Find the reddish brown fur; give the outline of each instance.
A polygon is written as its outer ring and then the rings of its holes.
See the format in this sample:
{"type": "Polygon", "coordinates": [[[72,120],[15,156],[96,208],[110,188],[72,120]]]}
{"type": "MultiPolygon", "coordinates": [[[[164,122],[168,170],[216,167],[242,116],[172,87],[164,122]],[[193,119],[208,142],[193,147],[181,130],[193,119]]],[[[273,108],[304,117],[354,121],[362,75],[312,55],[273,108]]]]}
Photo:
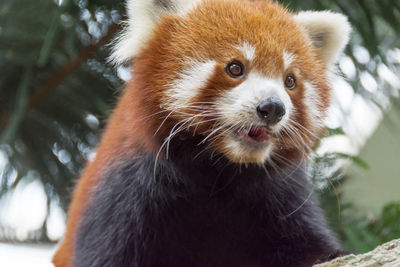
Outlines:
{"type": "MultiPolygon", "coordinates": [[[[169,112],[159,113],[165,97],[166,84],[178,78],[179,72],[185,67],[185,58],[215,59],[218,63],[214,75],[209,81],[206,87],[201,89],[202,95],[192,101],[213,101],[220,94],[236,86],[245,79],[233,79],[226,75],[224,69],[225,64],[233,59],[238,59],[247,64],[240,51],[234,48],[244,42],[249,42],[256,47],[255,59],[248,71],[255,69],[261,74],[270,77],[282,75],[282,83],[285,77],[282,54],[285,49],[297,56],[289,72],[300,71],[300,77],[296,77],[298,82],[297,89],[289,93],[295,108],[295,120],[318,136],[323,128],[313,126],[313,122],[309,120],[303,99],[304,95],[303,81],[311,81],[317,86],[322,102],[321,113],[325,112],[329,102],[329,88],[325,75],[326,70],[317,53],[309,44],[301,30],[292,19],[292,15],[279,5],[266,1],[258,2],[236,1],[207,1],[184,17],[167,16],[163,18],[155,30],[153,37],[135,60],[134,77],[128,86],[111,118],[97,151],[97,155],[94,161],[89,163],[80,180],[73,195],[73,200],[69,210],[66,234],[53,259],[55,266],[60,267],[73,266],[75,234],[81,218],[90,200],[93,189],[99,181],[102,171],[120,157],[128,155],[134,156],[138,145],[150,152],[157,152],[163,139],[169,132],[175,120],[179,120],[181,115],[176,114],[166,121],[155,138],[154,133],[169,112]],[[226,20],[227,15],[241,20],[226,20]]],[[[281,142],[284,146],[279,152],[281,156],[291,159],[298,157],[299,153],[288,136],[283,136],[281,142]]],[[[306,141],[304,145],[305,151],[315,140],[314,136],[302,131],[303,136],[306,141]]],[[[205,135],[211,127],[211,123],[206,123],[197,130],[205,135]]],[[[222,150],[217,140],[215,147],[222,150]]]]}
{"type": "Polygon", "coordinates": [[[53,259],[54,266],[73,266],[74,237],[81,217],[85,209],[91,198],[92,191],[99,181],[101,174],[107,166],[118,160],[119,157],[123,157],[127,155],[134,155],[137,148],[137,144],[148,151],[155,151],[157,144],[152,135],[147,134],[154,131],[155,124],[148,123],[152,119],[146,119],[147,115],[153,111],[141,106],[143,97],[138,97],[144,94],[139,88],[140,81],[136,83],[128,85],[125,93],[122,97],[110,120],[101,142],[96,152],[96,156],[94,161],[89,163],[81,177],[74,192],[72,202],[69,209],[67,227],[66,233],[53,259]]]}

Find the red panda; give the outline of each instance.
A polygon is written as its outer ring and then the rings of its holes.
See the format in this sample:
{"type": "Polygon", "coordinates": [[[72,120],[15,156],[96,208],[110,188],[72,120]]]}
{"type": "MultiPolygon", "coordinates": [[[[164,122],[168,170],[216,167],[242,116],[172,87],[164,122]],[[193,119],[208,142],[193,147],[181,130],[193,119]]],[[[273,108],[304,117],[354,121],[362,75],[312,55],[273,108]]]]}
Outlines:
{"type": "Polygon", "coordinates": [[[338,255],[341,249],[337,239],[327,227],[305,170],[310,149],[323,131],[323,122],[330,100],[329,77],[334,65],[349,39],[350,27],[345,16],[327,11],[292,13],[273,1],[219,0],[127,0],[128,20],[125,30],[116,41],[113,58],[116,63],[133,62],[132,76],[110,120],[93,161],[88,164],[76,188],[69,211],[66,233],[53,259],[56,267],[81,266],[310,266],[314,263],[338,255]]]}

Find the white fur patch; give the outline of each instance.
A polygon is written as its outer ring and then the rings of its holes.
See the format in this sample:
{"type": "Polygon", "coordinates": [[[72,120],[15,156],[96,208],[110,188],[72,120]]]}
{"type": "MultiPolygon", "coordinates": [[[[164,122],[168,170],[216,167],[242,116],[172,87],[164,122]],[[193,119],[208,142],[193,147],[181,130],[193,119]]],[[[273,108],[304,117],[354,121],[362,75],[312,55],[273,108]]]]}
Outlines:
{"type": "Polygon", "coordinates": [[[190,104],[191,99],[198,95],[200,89],[206,85],[208,80],[214,72],[215,67],[216,63],[213,59],[205,62],[191,61],[186,64],[189,67],[183,70],[179,78],[169,85],[167,90],[165,94],[166,100],[166,105],[168,109],[173,110],[179,110],[186,107],[190,104]]]}
{"type": "Polygon", "coordinates": [[[294,54],[290,53],[285,51],[283,55],[284,66],[284,70],[286,71],[294,61],[295,59],[295,58],[294,54]]]}
{"type": "Polygon", "coordinates": [[[243,54],[247,60],[251,62],[255,57],[255,47],[252,45],[246,42],[244,43],[242,43],[238,48],[243,54]]]}
{"type": "Polygon", "coordinates": [[[340,54],[349,41],[351,31],[351,27],[347,19],[344,15],[327,11],[316,12],[312,11],[299,12],[295,17],[296,22],[304,29],[309,39],[315,47],[319,49],[323,59],[327,65],[332,65],[337,61],[340,54]]]}
{"type": "Polygon", "coordinates": [[[199,0],[172,0],[168,1],[152,0],[127,0],[126,4],[127,8],[128,19],[125,23],[125,27],[121,34],[114,42],[113,52],[110,58],[113,62],[118,64],[127,62],[135,56],[145,44],[151,36],[154,28],[160,17],[164,14],[168,13],[173,14],[182,15],[191,10],[199,0]],[[163,3],[167,3],[164,6],[163,3]]]}
{"type": "MultiPolygon", "coordinates": [[[[239,127],[246,126],[265,125],[265,121],[260,118],[257,114],[257,107],[261,101],[270,97],[275,96],[279,98],[285,105],[286,113],[279,123],[271,127],[271,131],[278,132],[287,123],[293,110],[293,104],[285,88],[281,78],[270,78],[262,76],[256,72],[251,72],[244,82],[222,95],[216,102],[216,109],[221,118],[221,123],[229,127],[234,126],[239,127]]],[[[239,162],[244,162],[250,159],[254,162],[263,163],[269,158],[274,148],[272,142],[266,146],[254,147],[246,145],[233,135],[227,134],[222,141],[224,148],[239,162]]]]}
{"type": "Polygon", "coordinates": [[[223,95],[220,98],[217,102],[216,106],[223,119],[223,123],[230,125],[240,122],[240,123],[249,125],[252,123],[260,124],[265,123],[257,115],[256,109],[260,102],[265,99],[276,95],[284,104],[286,109],[286,113],[280,122],[271,128],[278,128],[282,125],[285,124],[289,117],[293,107],[290,97],[286,91],[283,82],[281,78],[274,79],[261,76],[257,73],[251,72],[244,82],[223,95]]]}
{"type": "Polygon", "coordinates": [[[307,108],[307,112],[308,116],[312,123],[312,125],[315,125],[316,127],[320,127],[323,122],[323,115],[320,107],[322,106],[320,96],[317,91],[316,87],[311,84],[313,83],[307,82],[304,83],[305,89],[304,102],[307,108]]]}
{"type": "Polygon", "coordinates": [[[272,143],[270,144],[266,147],[260,147],[260,149],[255,150],[246,146],[242,146],[244,145],[237,139],[232,136],[226,136],[226,137],[223,141],[223,145],[225,149],[229,150],[230,153],[237,162],[248,162],[248,155],[251,154],[251,158],[256,161],[256,162],[261,164],[265,162],[270,156],[274,148],[274,147],[272,143]]]}

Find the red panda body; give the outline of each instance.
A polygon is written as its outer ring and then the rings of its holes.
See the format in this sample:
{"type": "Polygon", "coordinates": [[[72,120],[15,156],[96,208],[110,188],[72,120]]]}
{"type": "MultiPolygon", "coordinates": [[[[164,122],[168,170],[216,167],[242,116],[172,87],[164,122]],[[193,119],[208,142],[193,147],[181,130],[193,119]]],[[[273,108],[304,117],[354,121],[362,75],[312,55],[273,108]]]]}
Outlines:
{"type": "Polygon", "coordinates": [[[97,152],[95,160],[88,165],[76,189],[70,209],[66,234],[53,260],[56,266],[308,266],[317,261],[338,255],[340,247],[335,237],[328,229],[305,172],[308,151],[323,130],[323,118],[329,105],[330,91],[327,74],[348,40],[349,26],[344,16],[327,12],[291,14],[279,5],[266,1],[211,0],[185,1],[128,1],[129,15],[137,20],[130,23],[117,44],[115,56],[120,62],[134,57],[133,75],[110,121],[97,152]]]}

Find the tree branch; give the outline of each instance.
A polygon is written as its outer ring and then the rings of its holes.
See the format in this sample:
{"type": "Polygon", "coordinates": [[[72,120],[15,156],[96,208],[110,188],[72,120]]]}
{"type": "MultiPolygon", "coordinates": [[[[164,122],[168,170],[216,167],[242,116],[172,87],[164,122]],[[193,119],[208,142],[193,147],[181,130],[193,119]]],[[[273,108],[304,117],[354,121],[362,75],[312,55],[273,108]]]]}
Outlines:
{"type": "MultiPolygon", "coordinates": [[[[119,28],[119,24],[114,23],[109,26],[108,30],[105,35],[101,37],[98,41],[86,47],[79,52],[73,59],[69,61],[57,72],[49,79],[36,89],[32,95],[30,96],[25,108],[25,112],[39,103],[42,99],[48,95],[60,84],[75,70],[84,62],[117,32],[119,28]]],[[[9,122],[11,116],[10,112],[5,112],[0,118],[0,129],[4,129],[5,125],[9,122]]]]}

